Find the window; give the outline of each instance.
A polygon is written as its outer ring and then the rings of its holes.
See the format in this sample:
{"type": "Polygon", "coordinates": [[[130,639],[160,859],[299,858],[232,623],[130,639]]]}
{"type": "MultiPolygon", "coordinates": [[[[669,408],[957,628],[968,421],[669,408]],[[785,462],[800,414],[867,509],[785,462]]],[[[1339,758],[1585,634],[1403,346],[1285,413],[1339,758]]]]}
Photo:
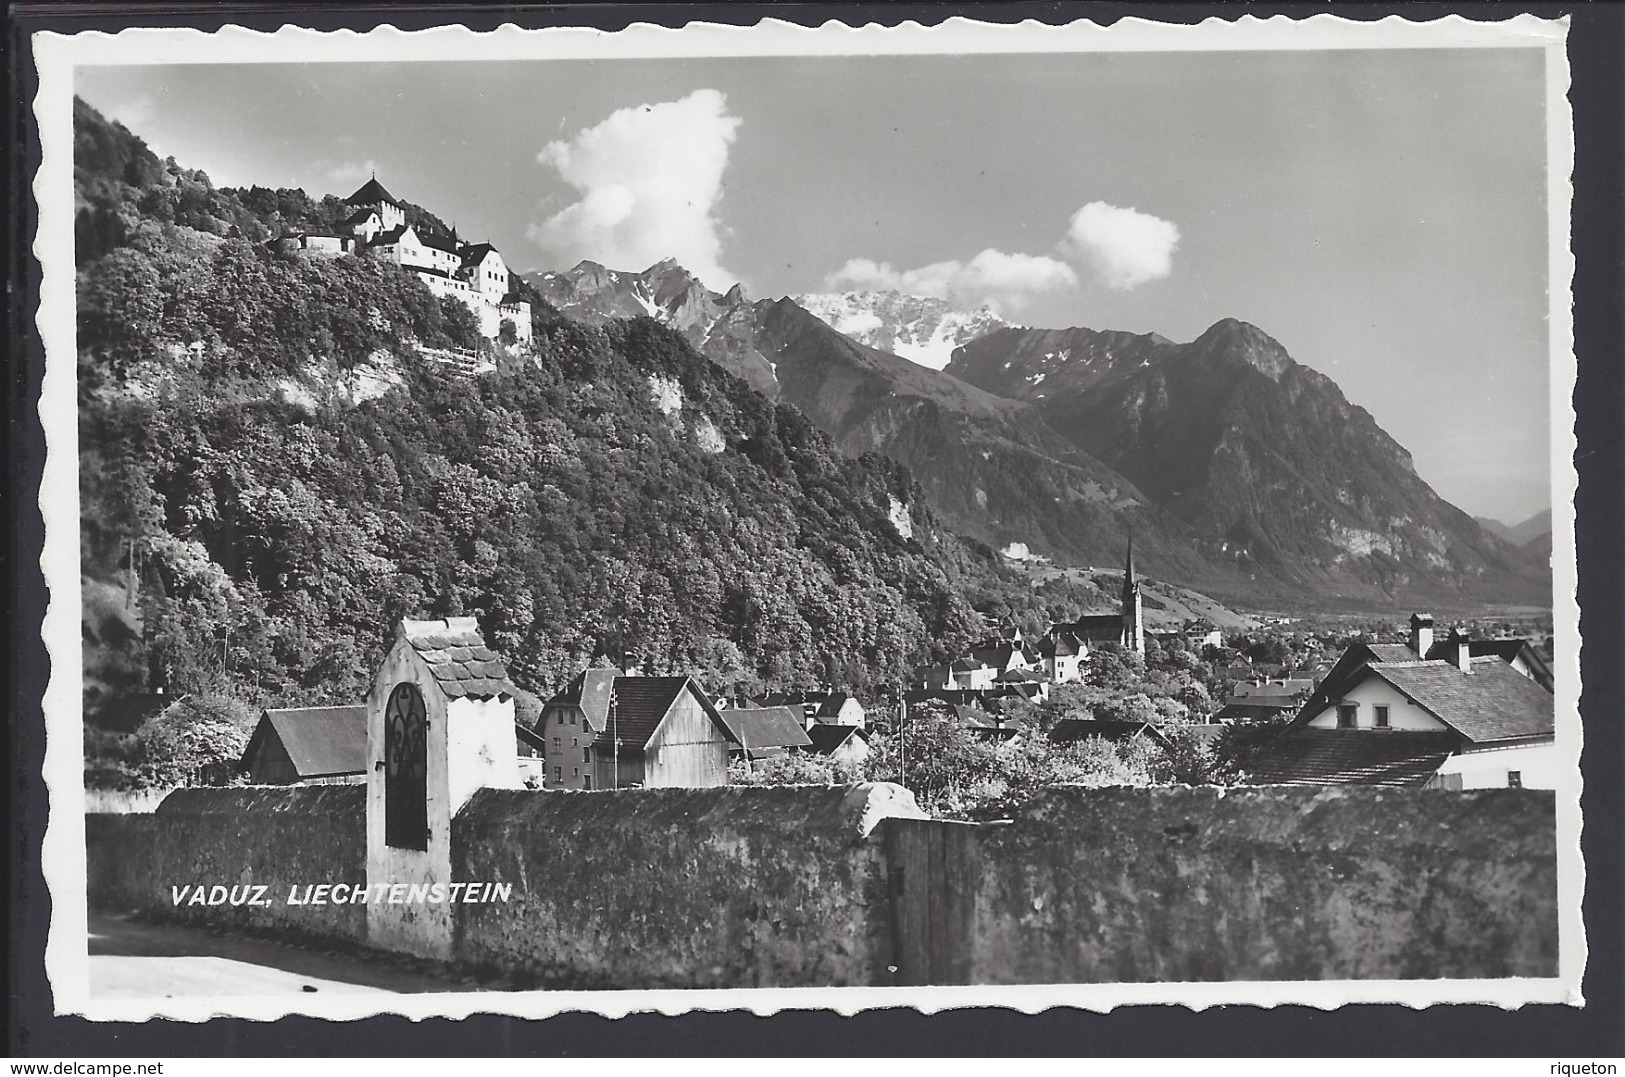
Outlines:
{"type": "Polygon", "coordinates": [[[582,753],[582,763],[590,763],[590,747],[584,747],[581,749],[582,753]]]}
{"type": "Polygon", "coordinates": [[[559,766],[554,766],[554,781],[562,781],[562,768],[559,766]]]}
{"type": "Polygon", "coordinates": [[[1522,788],[1521,771],[1511,770],[1507,776],[1507,783],[1509,788],[1522,788]]]}
{"type": "Polygon", "coordinates": [[[561,737],[555,735],[552,740],[553,747],[556,753],[561,749],[561,737]]]}
{"type": "Polygon", "coordinates": [[[590,774],[583,777],[583,783],[582,788],[586,790],[591,790],[593,786],[592,783],[592,778],[590,774]]]}
{"type": "Polygon", "coordinates": [[[1338,706],[1337,728],[1355,728],[1357,723],[1357,714],[1358,708],[1356,704],[1342,704],[1338,706]]]}
{"type": "Polygon", "coordinates": [[[1389,728],[1389,705],[1376,705],[1374,709],[1375,715],[1375,726],[1378,728],[1389,728]]]}
{"type": "Polygon", "coordinates": [[[579,778],[580,774],[579,768],[572,768],[572,778],[579,778]]]}

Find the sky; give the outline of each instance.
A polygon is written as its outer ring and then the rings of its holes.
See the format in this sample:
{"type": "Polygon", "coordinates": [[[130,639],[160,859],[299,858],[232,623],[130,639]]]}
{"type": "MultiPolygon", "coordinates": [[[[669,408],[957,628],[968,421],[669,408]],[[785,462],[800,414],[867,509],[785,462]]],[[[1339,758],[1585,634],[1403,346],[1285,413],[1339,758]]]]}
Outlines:
{"type": "Polygon", "coordinates": [[[512,269],[564,269],[585,258],[633,271],[672,256],[719,292],[740,281],[752,297],[889,287],[992,308],[1018,324],[1155,332],[1185,342],[1225,316],[1251,322],[1279,340],[1296,359],[1330,376],[1410,452],[1421,476],[1464,511],[1515,523],[1550,506],[1544,73],[1539,49],[1032,55],[80,67],[76,92],[183,165],[204,169],[218,186],[290,186],[346,196],[374,173],[394,194],[499,247],[512,269]]]}

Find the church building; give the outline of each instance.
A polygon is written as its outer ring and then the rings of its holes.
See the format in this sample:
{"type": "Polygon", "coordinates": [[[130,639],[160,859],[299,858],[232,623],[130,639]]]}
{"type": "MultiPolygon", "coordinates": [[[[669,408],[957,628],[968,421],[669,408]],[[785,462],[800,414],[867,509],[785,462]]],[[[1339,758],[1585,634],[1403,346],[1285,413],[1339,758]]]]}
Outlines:
{"type": "Polygon", "coordinates": [[[1135,653],[1143,654],[1145,649],[1145,633],[1141,592],[1134,566],[1132,541],[1130,537],[1120,595],[1120,612],[1115,614],[1083,615],[1073,622],[1054,624],[1046,638],[1054,645],[1065,641],[1068,651],[1081,646],[1082,657],[1086,657],[1089,648],[1108,643],[1115,643],[1135,653]]]}

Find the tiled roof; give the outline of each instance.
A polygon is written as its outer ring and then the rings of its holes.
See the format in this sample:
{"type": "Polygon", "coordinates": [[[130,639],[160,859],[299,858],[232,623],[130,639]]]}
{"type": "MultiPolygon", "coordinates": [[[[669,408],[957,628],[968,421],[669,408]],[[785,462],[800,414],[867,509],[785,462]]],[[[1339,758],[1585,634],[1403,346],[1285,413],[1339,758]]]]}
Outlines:
{"type": "Polygon", "coordinates": [[[419,240],[424,246],[457,255],[459,248],[456,240],[428,231],[419,232],[419,240]]]}
{"type": "Polygon", "coordinates": [[[864,730],[855,726],[817,725],[806,731],[812,750],[819,754],[830,755],[854,736],[867,743],[868,735],[864,730]]]}
{"type": "Polygon", "coordinates": [[[721,719],[739,744],[753,750],[796,747],[808,747],[813,743],[802,727],[799,711],[786,706],[757,708],[732,708],[720,710],[721,719]]]}
{"type": "Polygon", "coordinates": [[[343,225],[350,226],[361,224],[369,218],[376,215],[376,210],[369,207],[364,207],[357,210],[348,217],[342,223],[343,225]]]}
{"type": "Polygon", "coordinates": [[[841,710],[852,697],[848,693],[836,691],[829,694],[818,703],[816,716],[822,718],[835,718],[839,716],[841,710]]]}
{"type": "Polygon", "coordinates": [[[1413,661],[1419,657],[1407,644],[1363,644],[1374,661],[1383,663],[1413,661]]]}
{"type": "Polygon", "coordinates": [[[592,731],[601,731],[605,727],[612,684],[619,671],[613,668],[591,668],[574,677],[557,693],[544,703],[544,708],[565,705],[579,707],[592,731]]]}
{"type": "Polygon", "coordinates": [[[245,766],[264,738],[273,735],[280,741],[300,778],[308,778],[365,773],[367,751],[367,708],[363,705],[269,710],[264,711],[244,756],[245,766]]]}
{"type": "Polygon", "coordinates": [[[381,246],[388,246],[396,244],[411,226],[406,224],[402,224],[388,230],[377,233],[370,242],[370,246],[376,247],[381,246]]]}
{"type": "Polygon", "coordinates": [[[680,676],[657,677],[618,675],[613,678],[614,692],[613,705],[608,707],[604,725],[594,743],[602,751],[610,751],[615,745],[628,750],[642,750],[683,691],[690,688],[701,706],[730,742],[734,742],[734,735],[711,702],[689,678],[680,676]]]}
{"type": "Polygon", "coordinates": [[[1063,630],[1054,630],[1037,643],[1037,653],[1042,658],[1052,658],[1058,656],[1070,656],[1079,654],[1083,649],[1082,641],[1072,632],[1063,630]]]}
{"type": "Polygon", "coordinates": [[[376,179],[372,178],[348,198],[346,202],[353,205],[371,205],[386,202],[398,205],[403,205],[389,193],[376,179]]]}
{"type": "MultiPolygon", "coordinates": [[[[1549,666],[1528,641],[1521,638],[1507,638],[1505,639],[1473,640],[1469,641],[1469,655],[1473,658],[1492,656],[1498,657],[1509,664],[1521,657],[1530,668],[1536,681],[1549,691],[1552,687],[1552,676],[1549,666]]],[[[1436,641],[1426,654],[1425,658],[1449,660],[1452,656],[1448,639],[1436,641]]]]}
{"type": "Polygon", "coordinates": [[[516,740],[516,748],[528,747],[534,750],[538,755],[545,754],[546,740],[542,735],[516,722],[515,726],[516,740]]]}
{"type": "Polygon", "coordinates": [[[488,254],[495,252],[495,248],[489,243],[467,245],[459,248],[457,252],[460,256],[465,267],[478,265],[488,254]]]}
{"type": "Polygon", "coordinates": [[[1370,667],[1370,674],[1382,678],[1475,744],[1552,735],[1554,731],[1554,703],[1552,694],[1496,656],[1471,659],[1471,675],[1442,660],[1378,664],[1370,667]]]}
{"type": "Polygon", "coordinates": [[[1073,622],[1054,626],[1057,630],[1069,632],[1079,639],[1088,642],[1118,642],[1122,639],[1123,619],[1121,614],[1083,615],[1073,622]]]}
{"type": "Polygon", "coordinates": [[[1259,751],[1248,771],[1248,782],[1257,785],[1281,784],[1302,785],[1365,784],[1396,786],[1422,785],[1435,773],[1462,740],[1454,733],[1359,730],[1336,730],[1297,728],[1284,734],[1259,751]]]}
{"type": "Polygon", "coordinates": [[[403,620],[401,627],[403,635],[427,666],[442,691],[450,698],[469,697],[475,698],[510,697],[515,691],[499,656],[487,646],[474,617],[461,617],[442,620],[403,620]]]}

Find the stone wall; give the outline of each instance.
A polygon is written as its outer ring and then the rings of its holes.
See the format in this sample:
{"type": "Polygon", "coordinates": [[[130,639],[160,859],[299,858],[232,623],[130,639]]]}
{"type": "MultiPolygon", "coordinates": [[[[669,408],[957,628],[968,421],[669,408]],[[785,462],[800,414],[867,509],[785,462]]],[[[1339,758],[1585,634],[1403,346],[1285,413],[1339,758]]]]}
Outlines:
{"type": "Polygon", "coordinates": [[[364,785],[321,785],[313,786],[183,789],[169,794],[152,814],[91,814],[86,816],[88,899],[92,907],[113,911],[137,911],[166,918],[244,927],[290,929],[302,935],[362,939],[366,935],[364,904],[289,905],[290,887],[330,883],[366,884],[364,785]],[[267,906],[174,904],[172,887],[190,885],[237,887],[266,886],[267,906]]]}
{"type": "MultiPolygon", "coordinates": [[[[596,791],[480,790],[451,821],[451,879],[512,884],[510,901],[450,906],[446,953],[456,961],[502,971],[518,983],[575,988],[737,987],[1258,980],[1540,977],[1557,974],[1554,794],[1535,790],[1456,792],[1349,787],[1325,789],[1051,789],[1007,823],[978,825],[919,819],[906,790],[879,786],[596,791]]],[[[360,939],[366,936],[365,905],[288,906],[289,885],[365,880],[362,786],[182,790],[151,814],[87,818],[91,907],[360,939]],[[266,908],[172,906],[170,886],[268,884],[276,903],[266,908]]]]}
{"type": "Polygon", "coordinates": [[[975,878],[968,940],[938,938],[939,944],[968,952],[965,976],[977,983],[1049,983],[1553,976],[1558,971],[1554,795],[1529,789],[1457,793],[1347,786],[1325,789],[1053,789],[1036,798],[1010,825],[959,829],[948,838],[975,878]]]}
{"type": "Polygon", "coordinates": [[[457,880],[513,882],[512,902],[455,906],[455,952],[460,960],[507,970],[543,986],[660,988],[834,986],[886,983],[890,933],[883,846],[863,836],[864,810],[872,804],[865,788],[724,787],[586,792],[484,790],[453,820],[454,876],[457,880]]]}

